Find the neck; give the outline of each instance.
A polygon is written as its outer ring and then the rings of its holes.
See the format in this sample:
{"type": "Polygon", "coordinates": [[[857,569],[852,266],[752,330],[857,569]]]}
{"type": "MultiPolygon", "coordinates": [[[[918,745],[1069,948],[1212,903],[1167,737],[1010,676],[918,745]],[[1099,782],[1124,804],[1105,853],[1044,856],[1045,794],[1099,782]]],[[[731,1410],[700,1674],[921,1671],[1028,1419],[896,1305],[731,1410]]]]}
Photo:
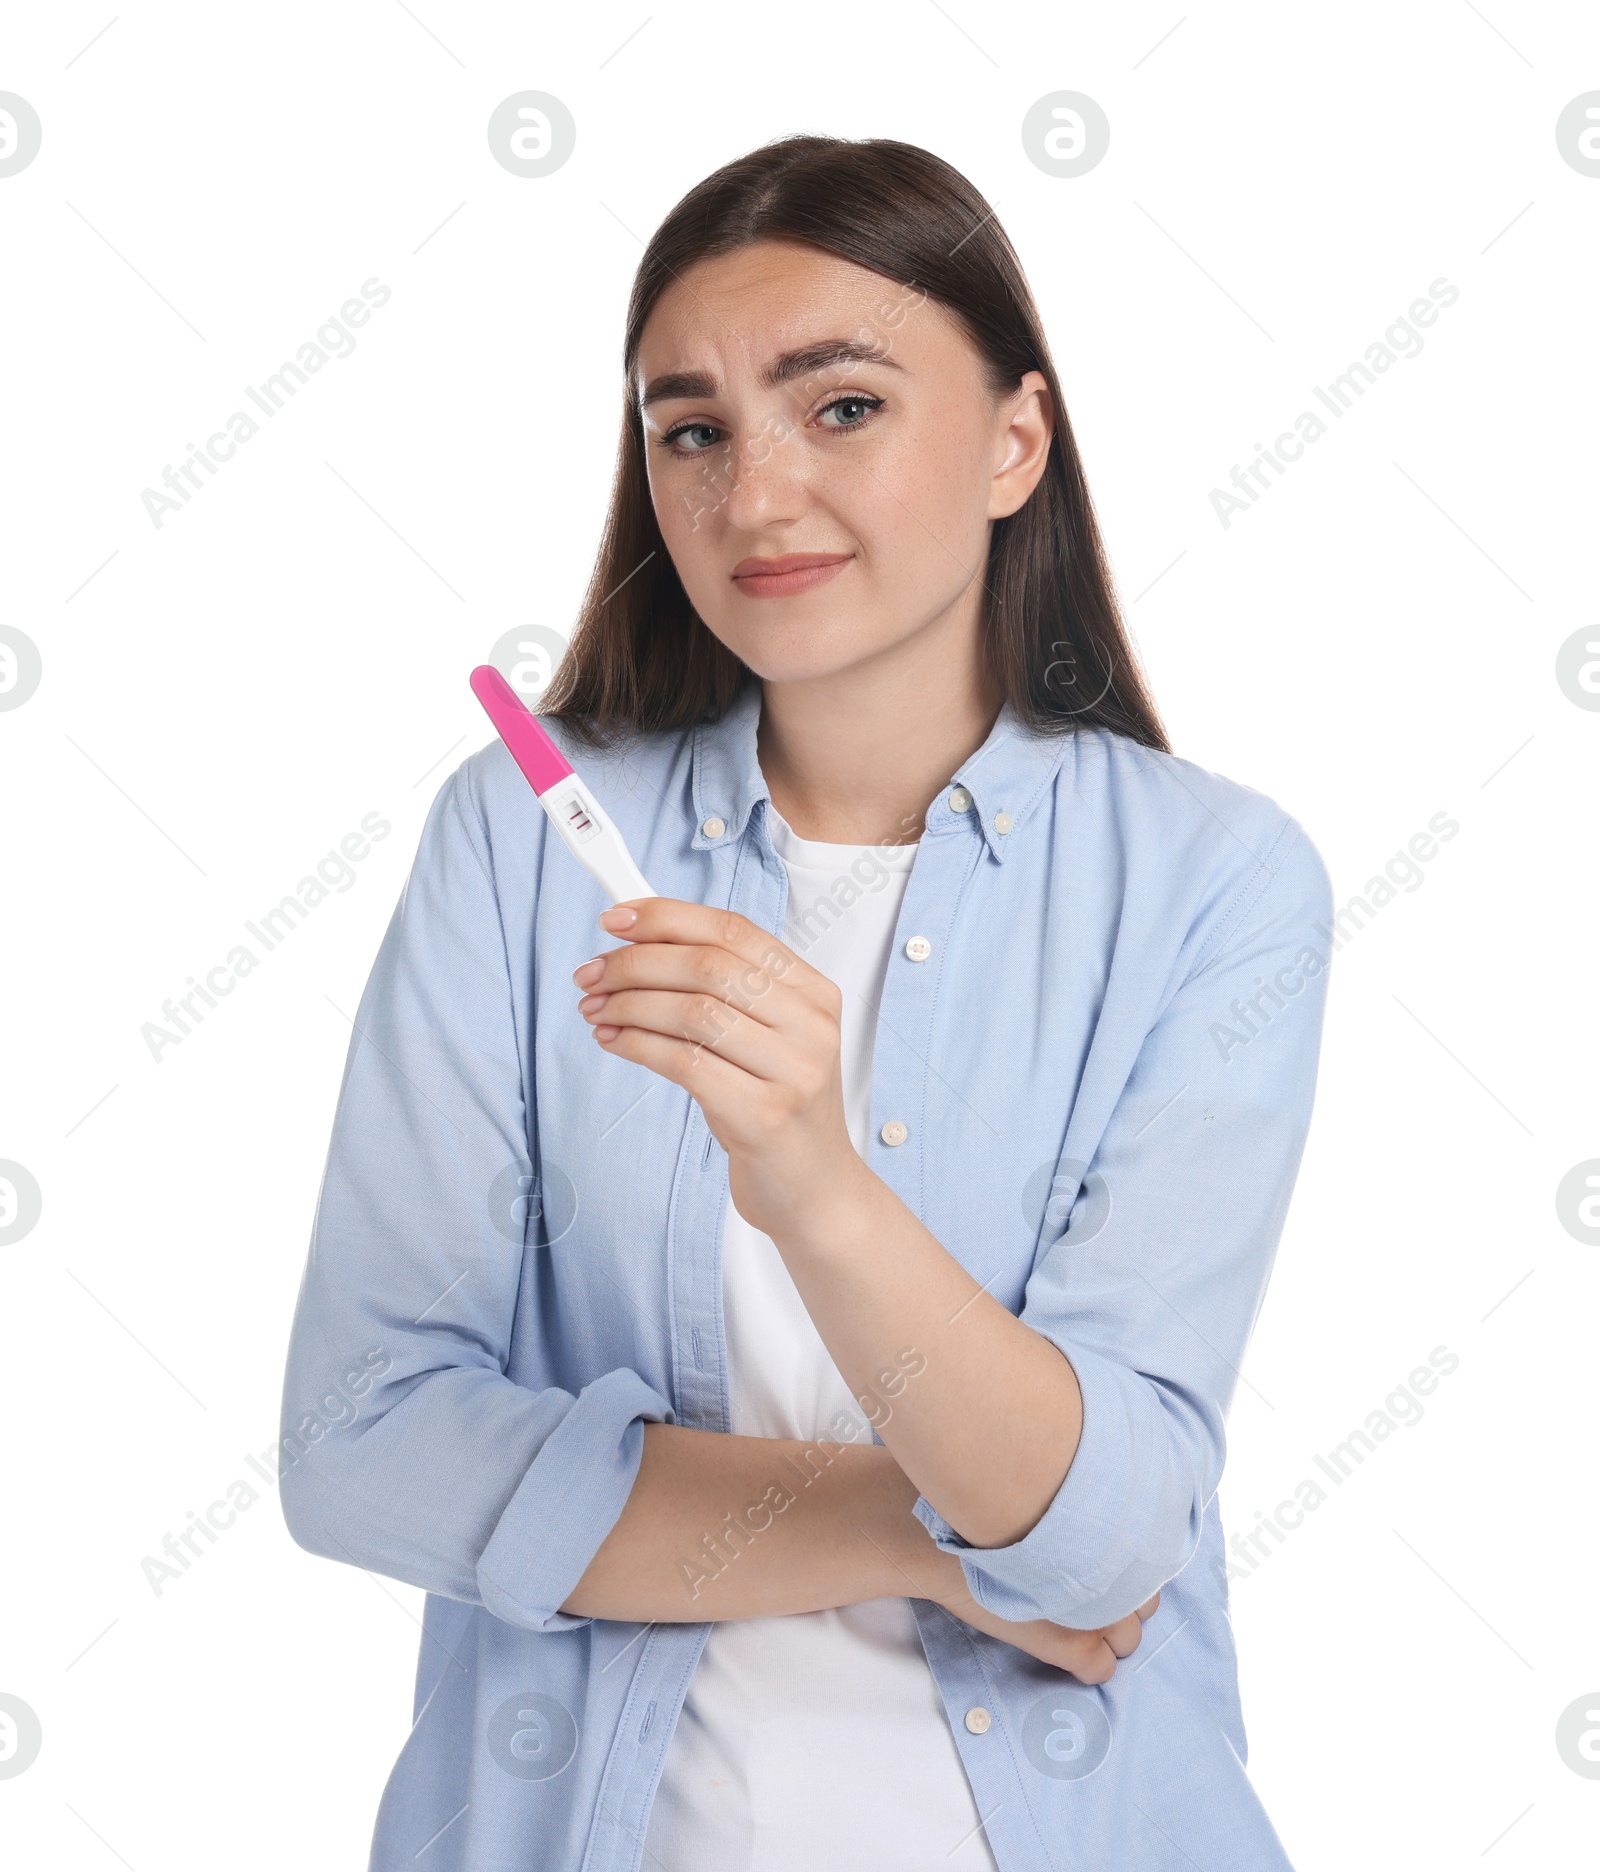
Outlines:
{"type": "Polygon", "coordinates": [[[1002,699],[984,663],[974,601],[963,627],[943,619],[886,651],[829,676],[786,682],[764,681],[757,747],[763,774],[775,808],[801,838],[848,844],[903,844],[921,837],[926,808],[959,767],[988,738],[1002,699]]]}

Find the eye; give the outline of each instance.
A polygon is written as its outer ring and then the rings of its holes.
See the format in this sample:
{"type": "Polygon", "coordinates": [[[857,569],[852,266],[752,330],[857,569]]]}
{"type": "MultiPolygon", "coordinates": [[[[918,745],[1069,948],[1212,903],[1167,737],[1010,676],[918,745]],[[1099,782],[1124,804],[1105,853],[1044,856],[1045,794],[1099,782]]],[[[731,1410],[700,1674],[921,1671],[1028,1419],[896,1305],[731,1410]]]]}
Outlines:
{"type": "Polygon", "coordinates": [[[722,433],[715,425],[693,422],[686,422],[669,429],[659,440],[659,444],[670,451],[685,455],[707,452],[716,445],[716,440],[722,433]],[[696,436],[708,439],[691,446],[679,448],[679,437],[696,436]]]}
{"type": "Polygon", "coordinates": [[[835,398],[818,412],[818,421],[836,411],[843,413],[846,418],[836,423],[823,422],[821,426],[847,430],[863,426],[873,412],[882,407],[884,399],[863,394],[853,394],[835,398]]]}

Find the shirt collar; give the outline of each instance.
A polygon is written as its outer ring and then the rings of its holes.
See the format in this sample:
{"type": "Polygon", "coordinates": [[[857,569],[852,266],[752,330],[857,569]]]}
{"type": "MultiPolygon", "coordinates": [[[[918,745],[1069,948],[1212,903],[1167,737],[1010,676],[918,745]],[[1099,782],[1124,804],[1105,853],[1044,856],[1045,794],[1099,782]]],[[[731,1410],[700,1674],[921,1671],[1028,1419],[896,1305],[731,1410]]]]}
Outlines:
{"type": "Polygon", "coordinates": [[[697,824],[690,844],[697,850],[717,849],[738,842],[757,801],[770,799],[757,754],[757,733],[761,704],[760,682],[749,679],[720,720],[695,726],[692,743],[692,795],[697,824]]]}
{"type": "MultiPolygon", "coordinates": [[[[1071,732],[1041,733],[1029,729],[1006,702],[984,743],[961,766],[928,806],[924,837],[938,837],[977,825],[992,855],[1002,863],[1074,741],[1071,732]],[[971,802],[963,811],[950,803],[964,796],[971,802]]],[[[771,800],[756,753],[761,703],[760,683],[748,681],[722,718],[692,730],[692,792],[696,822],[691,844],[696,851],[716,849],[738,842],[758,801],[771,800]]]]}

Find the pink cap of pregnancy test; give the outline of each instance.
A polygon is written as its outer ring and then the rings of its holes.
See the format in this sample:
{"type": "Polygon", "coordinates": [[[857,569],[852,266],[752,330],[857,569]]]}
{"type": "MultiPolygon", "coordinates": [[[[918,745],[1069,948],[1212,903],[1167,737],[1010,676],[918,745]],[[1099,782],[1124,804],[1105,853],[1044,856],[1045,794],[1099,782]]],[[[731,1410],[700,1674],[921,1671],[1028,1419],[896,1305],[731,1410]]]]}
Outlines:
{"type": "Polygon", "coordinates": [[[472,688],[512,756],[537,794],[542,794],[575,772],[499,671],[491,665],[475,667],[469,679],[472,688]]]}

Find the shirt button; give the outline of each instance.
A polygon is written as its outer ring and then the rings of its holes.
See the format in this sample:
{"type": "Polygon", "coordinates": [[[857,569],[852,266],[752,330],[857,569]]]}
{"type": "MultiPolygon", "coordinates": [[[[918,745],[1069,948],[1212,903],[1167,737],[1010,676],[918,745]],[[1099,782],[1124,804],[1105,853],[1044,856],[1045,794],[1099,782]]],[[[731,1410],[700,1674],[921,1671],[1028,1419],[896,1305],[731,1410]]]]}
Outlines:
{"type": "Polygon", "coordinates": [[[1012,819],[1008,813],[1002,811],[997,813],[994,818],[994,826],[996,831],[1002,835],[1008,834],[1012,827],[1012,819]]]}
{"type": "Polygon", "coordinates": [[[914,962],[923,962],[932,955],[932,944],[927,938],[920,936],[913,936],[905,943],[904,952],[907,958],[914,962]]]}
{"type": "Polygon", "coordinates": [[[964,1720],[966,1729],[975,1735],[986,1733],[991,1726],[991,1716],[987,1709],[975,1706],[967,1711],[964,1720]]]}
{"type": "Polygon", "coordinates": [[[969,791],[963,787],[956,786],[949,795],[948,800],[951,810],[957,813],[964,813],[972,807],[972,797],[969,791]]]}
{"type": "Polygon", "coordinates": [[[898,1146],[904,1142],[908,1136],[908,1127],[900,1120],[889,1120],[881,1128],[879,1136],[885,1144],[891,1146],[898,1146]]]}
{"type": "Polygon", "coordinates": [[[708,818],[702,823],[701,830],[708,839],[718,839],[723,835],[726,829],[725,822],[719,817],[713,816],[708,818]]]}

